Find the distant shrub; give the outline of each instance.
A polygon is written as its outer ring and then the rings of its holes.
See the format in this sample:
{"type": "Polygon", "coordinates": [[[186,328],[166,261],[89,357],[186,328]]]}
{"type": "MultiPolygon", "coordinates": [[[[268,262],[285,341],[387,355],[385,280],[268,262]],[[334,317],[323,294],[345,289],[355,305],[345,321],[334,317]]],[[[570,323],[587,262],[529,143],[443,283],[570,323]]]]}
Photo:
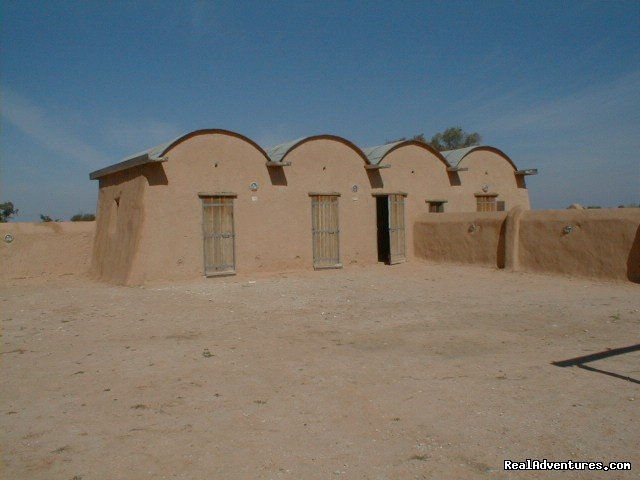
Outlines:
{"type": "Polygon", "coordinates": [[[83,221],[95,221],[95,216],[96,215],[92,214],[79,213],[73,216],[72,216],[70,220],[74,222],[83,221]]]}
{"type": "Polygon", "coordinates": [[[14,209],[14,204],[11,202],[5,202],[0,204],[0,223],[5,223],[11,218],[18,214],[18,209],[14,209]]]}

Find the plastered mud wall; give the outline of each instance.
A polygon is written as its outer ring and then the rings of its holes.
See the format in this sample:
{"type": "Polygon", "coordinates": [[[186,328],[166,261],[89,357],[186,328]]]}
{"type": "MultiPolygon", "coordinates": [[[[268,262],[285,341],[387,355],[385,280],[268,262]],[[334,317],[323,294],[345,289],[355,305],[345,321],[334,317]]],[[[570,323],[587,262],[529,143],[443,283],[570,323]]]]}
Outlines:
{"type": "Polygon", "coordinates": [[[640,209],[610,209],[543,211],[529,211],[522,214],[519,230],[519,255],[514,268],[525,271],[548,272],[603,278],[626,279],[640,284],[640,209]]]}
{"type": "Polygon", "coordinates": [[[597,278],[624,280],[640,283],[640,209],[555,210],[545,211],[525,210],[516,207],[506,215],[484,213],[423,214],[414,225],[414,247],[418,258],[441,262],[486,264],[515,271],[545,272],[597,278]]]}
{"type": "Polygon", "coordinates": [[[51,278],[74,275],[79,276],[87,273],[90,268],[95,228],[95,222],[49,222],[45,223],[6,223],[0,224],[1,261],[0,268],[0,276],[3,281],[38,277],[45,278],[51,278]],[[10,243],[4,240],[7,235],[11,235],[13,239],[10,243]]]}
{"type": "Polygon", "coordinates": [[[166,184],[166,180],[158,165],[147,165],[115,174],[100,181],[95,238],[91,266],[91,274],[94,278],[118,284],[126,284],[140,263],[140,253],[138,248],[145,223],[143,197],[145,190],[150,186],[166,184]]]}
{"type": "Polygon", "coordinates": [[[472,213],[457,213],[423,214],[415,224],[414,231],[414,249],[417,257],[439,262],[447,262],[461,264],[476,264],[497,266],[501,269],[504,265],[505,220],[507,216],[507,212],[482,212],[472,213]]]}
{"type": "MultiPolygon", "coordinates": [[[[161,154],[163,160],[101,175],[97,213],[97,227],[92,270],[94,278],[117,284],[137,285],[152,281],[177,281],[204,276],[203,213],[201,195],[233,195],[235,270],[239,273],[262,271],[281,271],[313,268],[312,208],[310,194],[333,194],[338,196],[340,261],[344,266],[378,263],[376,195],[405,194],[405,225],[413,225],[419,216],[429,211],[429,201],[444,201],[446,211],[476,210],[476,194],[486,187],[496,191],[499,199],[509,206],[529,206],[528,191],[519,184],[514,165],[493,151],[481,151],[469,154],[461,174],[449,172],[446,160],[424,145],[408,142],[386,153],[382,164],[391,168],[371,169],[365,153],[352,143],[340,137],[322,135],[300,139],[281,159],[287,165],[276,165],[262,148],[242,135],[220,130],[201,130],[180,138],[161,154]]],[[[406,227],[406,245],[407,261],[415,258],[412,228],[406,227]]],[[[470,261],[492,262],[499,259],[477,256],[470,261]]],[[[477,235],[485,236],[486,229],[477,235]]]]}

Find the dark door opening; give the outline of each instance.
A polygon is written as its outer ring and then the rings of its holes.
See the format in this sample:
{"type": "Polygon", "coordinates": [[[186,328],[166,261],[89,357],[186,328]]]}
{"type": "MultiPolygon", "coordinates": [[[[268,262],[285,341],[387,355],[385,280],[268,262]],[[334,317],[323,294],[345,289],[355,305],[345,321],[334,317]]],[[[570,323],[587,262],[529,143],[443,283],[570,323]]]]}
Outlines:
{"type": "Polygon", "coordinates": [[[390,249],[389,226],[389,202],[387,196],[377,196],[376,199],[377,221],[377,234],[378,256],[378,261],[381,262],[389,263],[390,259],[390,249]]]}

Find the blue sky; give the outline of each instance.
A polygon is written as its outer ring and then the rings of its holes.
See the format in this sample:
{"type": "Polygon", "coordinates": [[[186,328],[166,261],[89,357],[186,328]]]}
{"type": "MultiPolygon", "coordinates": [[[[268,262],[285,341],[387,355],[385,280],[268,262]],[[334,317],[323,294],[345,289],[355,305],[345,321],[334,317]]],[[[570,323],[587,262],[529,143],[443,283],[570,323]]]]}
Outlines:
{"type": "Polygon", "coordinates": [[[65,219],[78,212],[95,212],[98,182],[88,181],[88,173],[138,151],[198,128],[223,128],[241,132],[266,147],[306,135],[329,133],[343,136],[364,147],[423,132],[428,137],[454,124],[482,134],[484,143],[503,149],[521,168],[538,167],[541,174],[528,180],[533,208],[563,208],[572,203],[608,206],[640,202],[640,2],[496,2],[394,2],[390,1],[342,2],[75,1],[6,1],[2,4],[0,74],[0,201],[12,200],[20,210],[19,221],[35,221],[41,213],[65,219]]]}

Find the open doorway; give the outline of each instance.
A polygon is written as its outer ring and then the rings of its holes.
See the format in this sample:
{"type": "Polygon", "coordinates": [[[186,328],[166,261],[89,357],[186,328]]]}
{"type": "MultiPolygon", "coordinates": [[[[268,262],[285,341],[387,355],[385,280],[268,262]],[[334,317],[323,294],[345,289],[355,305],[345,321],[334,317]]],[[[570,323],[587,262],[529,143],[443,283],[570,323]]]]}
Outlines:
{"type": "Polygon", "coordinates": [[[389,222],[389,204],[387,196],[376,196],[377,222],[377,234],[378,256],[378,261],[388,263],[390,259],[389,222]]]}
{"type": "Polygon", "coordinates": [[[376,195],[377,226],[378,261],[384,262],[390,264],[400,263],[406,261],[405,240],[404,197],[407,194],[391,194],[387,195],[376,195]]]}

